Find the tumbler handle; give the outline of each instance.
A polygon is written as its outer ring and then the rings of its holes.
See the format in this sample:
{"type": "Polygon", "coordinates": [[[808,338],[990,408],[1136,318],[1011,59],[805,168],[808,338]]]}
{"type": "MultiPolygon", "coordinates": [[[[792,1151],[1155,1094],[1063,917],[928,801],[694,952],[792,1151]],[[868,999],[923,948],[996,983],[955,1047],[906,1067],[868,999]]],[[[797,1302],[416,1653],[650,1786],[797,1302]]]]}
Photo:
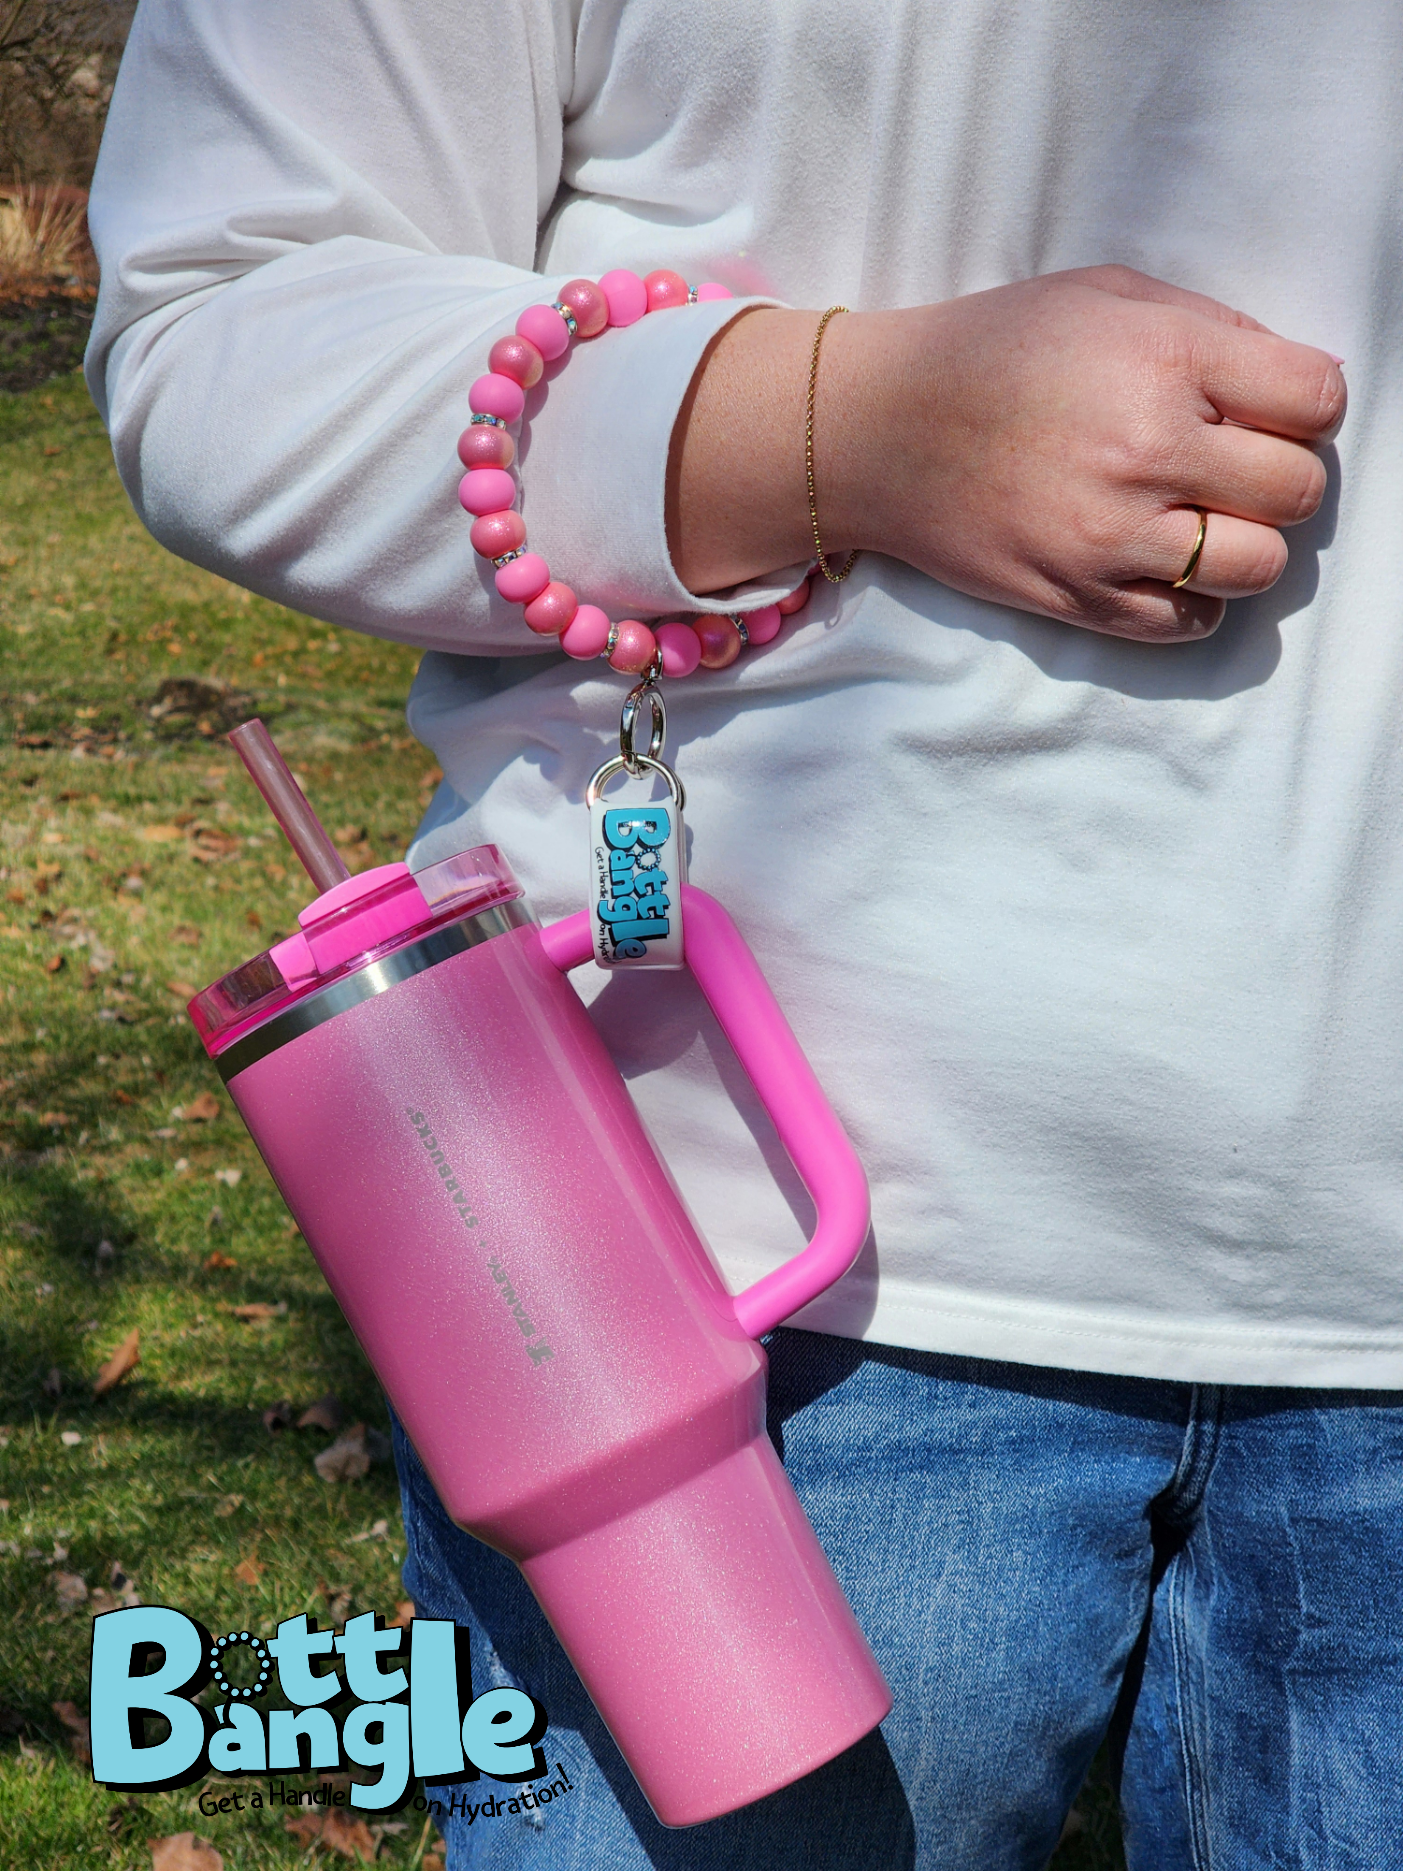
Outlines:
{"type": "MultiPolygon", "coordinates": [[[[871,1200],[863,1168],[746,943],[721,903],[694,886],[683,885],[685,959],[775,1126],[780,1139],[815,1204],[818,1225],[805,1249],[734,1297],[735,1313],[745,1332],[758,1338],[818,1296],[850,1269],[868,1233],[871,1200]]],[[[565,973],[592,958],[594,951],[588,912],[579,912],[540,931],[547,957],[565,973]]]]}

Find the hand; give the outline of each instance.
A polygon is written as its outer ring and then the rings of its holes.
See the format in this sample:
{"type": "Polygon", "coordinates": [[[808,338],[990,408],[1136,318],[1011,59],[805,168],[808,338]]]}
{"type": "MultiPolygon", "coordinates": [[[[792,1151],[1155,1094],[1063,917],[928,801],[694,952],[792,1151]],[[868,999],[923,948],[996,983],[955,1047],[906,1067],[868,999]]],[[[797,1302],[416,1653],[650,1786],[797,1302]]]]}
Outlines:
{"type": "MultiPolygon", "coordinates": [[[[1096,630],[1158,643],[1201,637],[1218,627],[1228,598],[1267,589],[1286,566],[1281,532],[1318,508],[1326,477],[1315,447],[1335,433],[1345,410],[1345,381],[1327,353],[1287,341],[1216,302],[1120,268],[1098,268],[1040,278],[937,305],[833,318],[823,341],[815,431],[815,475],[825,547],[832,557],[856,545],[900,558],[959,590],[1096,630]],[[1209,511],[1204,550],[1188,587],[1172,590],[1195,544],[1199,506],[1209,511]]],[[[798,439],[815,313],[754,312],[724,333],[680,423],[674,479],[674,551],[684,580],[719,570],[707,590],[805,555],[808,526],[802,476],[788,464],[800,441],[779,438],[797,400],[798,439]],[[773,412],[760,447],[738,462],[733,393],[773,412]],[[724,452],[729,431],[731,514],[716,510],[708,563],[705,505],[727,505],[716,476],[708,490],[706,450],[724,452]]]]}

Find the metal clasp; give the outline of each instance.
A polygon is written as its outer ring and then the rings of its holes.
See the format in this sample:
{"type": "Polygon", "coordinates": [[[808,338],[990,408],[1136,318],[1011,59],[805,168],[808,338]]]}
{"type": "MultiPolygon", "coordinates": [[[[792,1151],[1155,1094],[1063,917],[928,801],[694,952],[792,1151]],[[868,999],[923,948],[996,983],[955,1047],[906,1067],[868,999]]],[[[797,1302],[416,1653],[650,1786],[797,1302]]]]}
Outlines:
{"type": "Polygon", "coordinates": [[[644,770],[642,761],[659,762],[665,745],[667,725],[665,700],[656,684],[662,672],[661,652],[657,651],[650,666],[636,686],[628,694],[622,706],[619,737],[620,755],[625,769],[633,778],[641,777],[644,770]],[[639,720],[645,701],[651,716],[647,752],[640,751],[637,742],[639,720]]]}

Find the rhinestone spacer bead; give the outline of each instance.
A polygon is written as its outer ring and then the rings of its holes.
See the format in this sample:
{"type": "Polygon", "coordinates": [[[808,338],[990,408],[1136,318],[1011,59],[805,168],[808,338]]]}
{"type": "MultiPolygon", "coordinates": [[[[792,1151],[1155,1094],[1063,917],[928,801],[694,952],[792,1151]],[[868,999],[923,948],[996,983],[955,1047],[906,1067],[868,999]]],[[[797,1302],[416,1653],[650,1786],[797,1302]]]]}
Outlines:
{"type": "Polygon", "coordinates": [[[470,417],[470,425],[486,425],[495,426],[504,429],[508,426],[505,420],[492,414],[474,413],[470,417]]]}
{"type": "Polygon", "coordinates": [[[563,318],[572,339],[577,336],[577,321],[571,309],[560,302],[552,302],[552,308],[563,318]]]}
{"type": "Polygon", "coordinates": [[[750,640],[749,632],[743,617],[739,614],[727,613],[728,618],[735,626],[741,638],[742,646],[748,647],[750,640]]]}
{"type": "Polygon", "coordinates": [[[525,549],[524,547],[515,549],[491,560],[494,569],[499,570],[522,556],[525,549]]]}

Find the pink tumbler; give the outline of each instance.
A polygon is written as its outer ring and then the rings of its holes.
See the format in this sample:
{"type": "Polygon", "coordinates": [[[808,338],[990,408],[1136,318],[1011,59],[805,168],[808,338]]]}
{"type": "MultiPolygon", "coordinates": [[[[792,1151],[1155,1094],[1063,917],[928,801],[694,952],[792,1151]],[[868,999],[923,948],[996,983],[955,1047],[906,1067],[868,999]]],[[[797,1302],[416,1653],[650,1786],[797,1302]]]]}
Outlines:
{"type": "MultiPolygon", "coordinates": [[[[506,863],[489,845],[414,872],[396,863],[335,883],[299,915],[300,931],[195,996],[191,1017],[453,1521],[517,1562],[659,1819],[678,1827],[735,1810],[805,1775],[868,1733],[891,1709],[891,1696],[764,1429],[766,1356],[755,1339],[830,1285],[852,1262],[868,1229],[868,1188],[853,1151],[732,921],[710,896],[685,888],[685,956],[815,1201],[818,1229],[798,1257],[733,1299],[648,1136],[625,1086],[565,975],[593,955],[586,914],[541,929],[506,863]]],[[[341,869],[302,800],[310,827],[287,826],[304,853],[341,869]]]]}

